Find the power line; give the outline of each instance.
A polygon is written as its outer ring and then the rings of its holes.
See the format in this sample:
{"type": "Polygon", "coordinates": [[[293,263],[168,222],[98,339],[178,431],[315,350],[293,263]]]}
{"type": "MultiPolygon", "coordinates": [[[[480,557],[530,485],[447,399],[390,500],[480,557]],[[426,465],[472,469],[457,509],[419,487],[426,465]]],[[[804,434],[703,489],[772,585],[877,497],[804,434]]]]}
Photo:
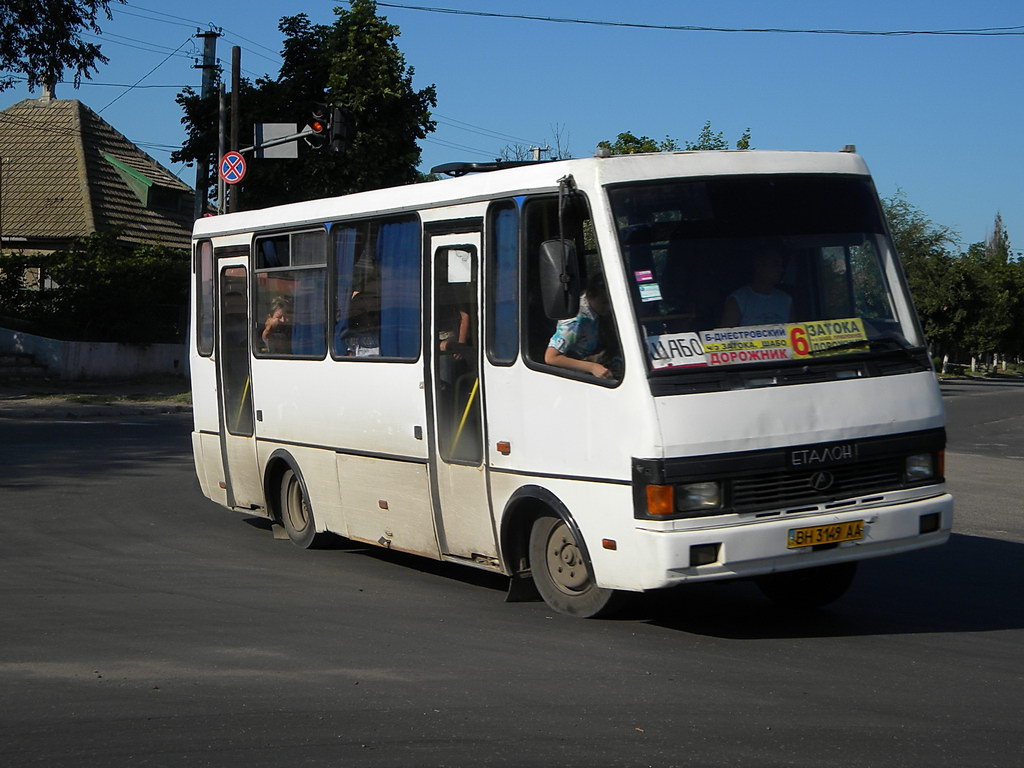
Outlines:
{"type": "Polygon", "coordinates": [[[435,113],[432,115],[437,118],[439,123],[446,124],[457,129],[481,135],[488,138],[492,138],[524,144],[535,145],[542,143],[523,138],[502,133],[463,121],[435,113]]]}
{"type": "Polygon", "coordinates": [[[461,151],[473,153],[489,159],[494,159],[496,153],[476,148],[470,147],[441,139],[431,137],[423,138],[424,142],[442,146],[449,149],[455,149],[461,151]]]}
{"type": "Polygon", "coordinates": [[[1024,25],[1001,27],[925,30],[800,29],[796,28],[746,28],[681,25],[650,24],[589,19],[554,17],[421,6],[377,1],[377,6],[433,13],[504,19],[527,20],[554,23],[668,31],[740,33],[800,34],[870,36],[914,36],[919,35],[942,36],[1024,36],[1024,25]]]}
{"type": "MultiPolygon", "coordinates": [[[[95,82],[83,78],[80,84],[82,86],[116,87],[121,88],[134,87],[130,84],[120,83],[95,82]]],[[[188,86],[179,84],[152,84],[150,85],[135,85],[135,89],[175,89],[180,90],[188,86]]],[[[4,73],[0,72],[0,78],[27,82],[29,77],[12,73],[4,73]]],[[[57,81],[56,85],[62,85],[73,84],[74,81],[62,80],[57,81]]]]}
{"type": "Polygon", "coordinates": [[[125,15],[157,22],[188,28],[190,29],[197,26],[195,23],[182,21],[174,21],[167,19],[162,19],[138,13],[134,13],[120,8],[116,8],[118,15],[125,15]]]}
{"type": "MultiPolygon", "coordinates": [[[[248,50],[253,54],[278,63],[281,58],[279,52],[271,48],[224,27],[208,22],[202,22],[184,17],[169,14],[132,3],[124,3],[129,6],[145,12],[167,17],[179,21],[167,21],[157,18],[153,18],[149,20],[173,24],[181,22],[187,22],[187,24],[182,23],[181,26],[191,26],[216,28],[223,32],[229,33],[233,37],[269,52],[275,58],[271,59],[255,51],[248,50]]],[[[128,14],[144,18],[150,18],[139,14],[128,14]]],[[[125,10],[121,13],[130,13],[125,10]]]]}
{"type": "Polygon", "coordinates": [[[101,114],[104,110],[119,100],[128,93],[132,91],[137,86],[165,63],[186,45],[192,42],[192,38],[188,37],[177,49],[173,51],[158,64],[139,79],[136,83],[129,87],[103,107],[98,110],[96,114],[101,114]]]}
{"type": "MultiPolygon", "coordinates": [[[[123,42],[114,38],[123,37],[109,32],[102,36],[87,34],[82,36],[102,42],[106,42],[148,52],[161,54],[172,49],[168,47],[144,41],[132,40],[132,42],[123,42]],[[141,42],[153,47],[147,47],[137,44],[141,42]]],[[[187,59],[193,59],[191,55],[185,53],[181,53],[177,56],[187,59]]],[[[131,38],[124,38],[124,40],[131,40],[131,38]]]]}

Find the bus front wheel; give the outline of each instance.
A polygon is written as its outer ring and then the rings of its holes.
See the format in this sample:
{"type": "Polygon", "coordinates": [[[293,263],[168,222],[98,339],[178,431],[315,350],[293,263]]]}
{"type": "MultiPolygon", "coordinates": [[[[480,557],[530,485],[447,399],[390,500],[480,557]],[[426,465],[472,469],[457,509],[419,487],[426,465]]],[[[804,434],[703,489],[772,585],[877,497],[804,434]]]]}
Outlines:
{"type": "Polygon", "coordinates": [[[303,485],[298,476],[291,468],[284,470],[281,481],[280,512],[281,522],[291,541],[298,546],[304,548],[313,548],[318,540],[313,513],[305,493],[303,485]]]}
{"type": "Polygon", "coordinates": [[[569,526],[559,516],[545,515],[534,521],[529,542],[530,565],[533,578],[538,591],[548,606],[560,613],[585,618],[607,615],[620,607],[624,597],[623,593],[614,590],[598,587],[594,580],[580,546],[569,526]]]}
{"type": "Polygon", "coordinates": [[[755,579],[757,585],[766,596],[778,605],[787,609],[802,610],[818,608],[834,601],[843,595],[851,585],[856,572],[857,562],[846,562],[772,574],[755,579]]]}

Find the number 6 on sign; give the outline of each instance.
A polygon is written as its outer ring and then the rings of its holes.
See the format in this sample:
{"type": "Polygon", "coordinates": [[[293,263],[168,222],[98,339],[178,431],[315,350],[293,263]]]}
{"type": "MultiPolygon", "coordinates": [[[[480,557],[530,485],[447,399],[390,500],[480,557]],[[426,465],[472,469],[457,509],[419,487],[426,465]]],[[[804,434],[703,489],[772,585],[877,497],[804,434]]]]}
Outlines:
{"type": "Polygon", "coordinates": [[[808,355],[810,351],[810,344],[807,338],[807,334],[806,329],[801,326],[797,325],[790,328],[790,344],[795,356],[800,357],[804,357],[808,355]]]}

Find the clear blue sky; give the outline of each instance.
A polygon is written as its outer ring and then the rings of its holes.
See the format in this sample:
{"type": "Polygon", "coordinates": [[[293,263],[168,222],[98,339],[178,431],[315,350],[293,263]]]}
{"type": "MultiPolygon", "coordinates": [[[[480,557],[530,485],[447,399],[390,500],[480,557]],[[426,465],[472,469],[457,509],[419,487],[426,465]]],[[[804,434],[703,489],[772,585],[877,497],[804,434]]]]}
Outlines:
{"type": "MultiPolygon", "coordinates": [[[[688,0],[684,1],[536,0],[410,0],[409,4],[474,11],[666,26],[840,30],[955,30],[1017,26],[1016,36],[876,36],[659,30],[447,14],[383,7],[378,11],[402,28],[398,44],[415,72],[416,88],[436,84],[438,130],[423,143],[423,169],[442,162],[495,158],[507,144],[553,143],[556,132],[574,156],[589,156],[598,142],[624,132],[692,141],[706,120],[733,142],[749,126],[755,149],[835,150],[852,142],[867,160],[883,197],[899,188],[934,221],[958,231],[964,245],[986,238],[999,211],[1017,251],[1024,249],[1024,98],[1024,4],[1017,0],[863,0],[853,3],[830,0],[688,0]]],[[[259,0],[177,1],[173,6],[149,0],[130,0],[127,5],[112,4],[113,21],[103,21],[102,50],[111,60],[76,92],[69,83],[57,87],[59,98],[79,98],[191,185],[195,171],[169,163],[169,151],[184,139],[174,95],[181,86],[199,84],[197,25],[222,27],[218,56],[230,63],[230,45],[242,45],[242,70],[249,78],[278,71],[281,38],[276,26],[280,16],[304,10],[315,22],[331,23],[336,2],[291,6],[259,0]]],[[[0,108],[33,95],[21,88],[0,93],[0,108]]]]}

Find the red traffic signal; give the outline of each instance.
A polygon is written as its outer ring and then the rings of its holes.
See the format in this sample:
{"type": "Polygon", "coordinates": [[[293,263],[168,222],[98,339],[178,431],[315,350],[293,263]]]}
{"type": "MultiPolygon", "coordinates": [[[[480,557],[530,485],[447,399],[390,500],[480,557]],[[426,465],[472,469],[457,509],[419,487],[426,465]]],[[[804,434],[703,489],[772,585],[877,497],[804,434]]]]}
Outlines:
{"type": "Polygon", "coordinates": [[[327,147],[334,152],[342,152],[349,146],[354,129],[354,121],[352,112],[346,108],[328,104],[317,103],[313,105],[307,126],[309,130],[303,138],[309,146],[318,149],[327,147]]]}
{"type": "Polygon", "coordinates": [[[318,104],[313,105],[307,126],[311,132],[303,138],[308,145],[314,148],[319,148],[323,147],[331,128],[331,123],[332,107],[326,104],[318,104]]]}

